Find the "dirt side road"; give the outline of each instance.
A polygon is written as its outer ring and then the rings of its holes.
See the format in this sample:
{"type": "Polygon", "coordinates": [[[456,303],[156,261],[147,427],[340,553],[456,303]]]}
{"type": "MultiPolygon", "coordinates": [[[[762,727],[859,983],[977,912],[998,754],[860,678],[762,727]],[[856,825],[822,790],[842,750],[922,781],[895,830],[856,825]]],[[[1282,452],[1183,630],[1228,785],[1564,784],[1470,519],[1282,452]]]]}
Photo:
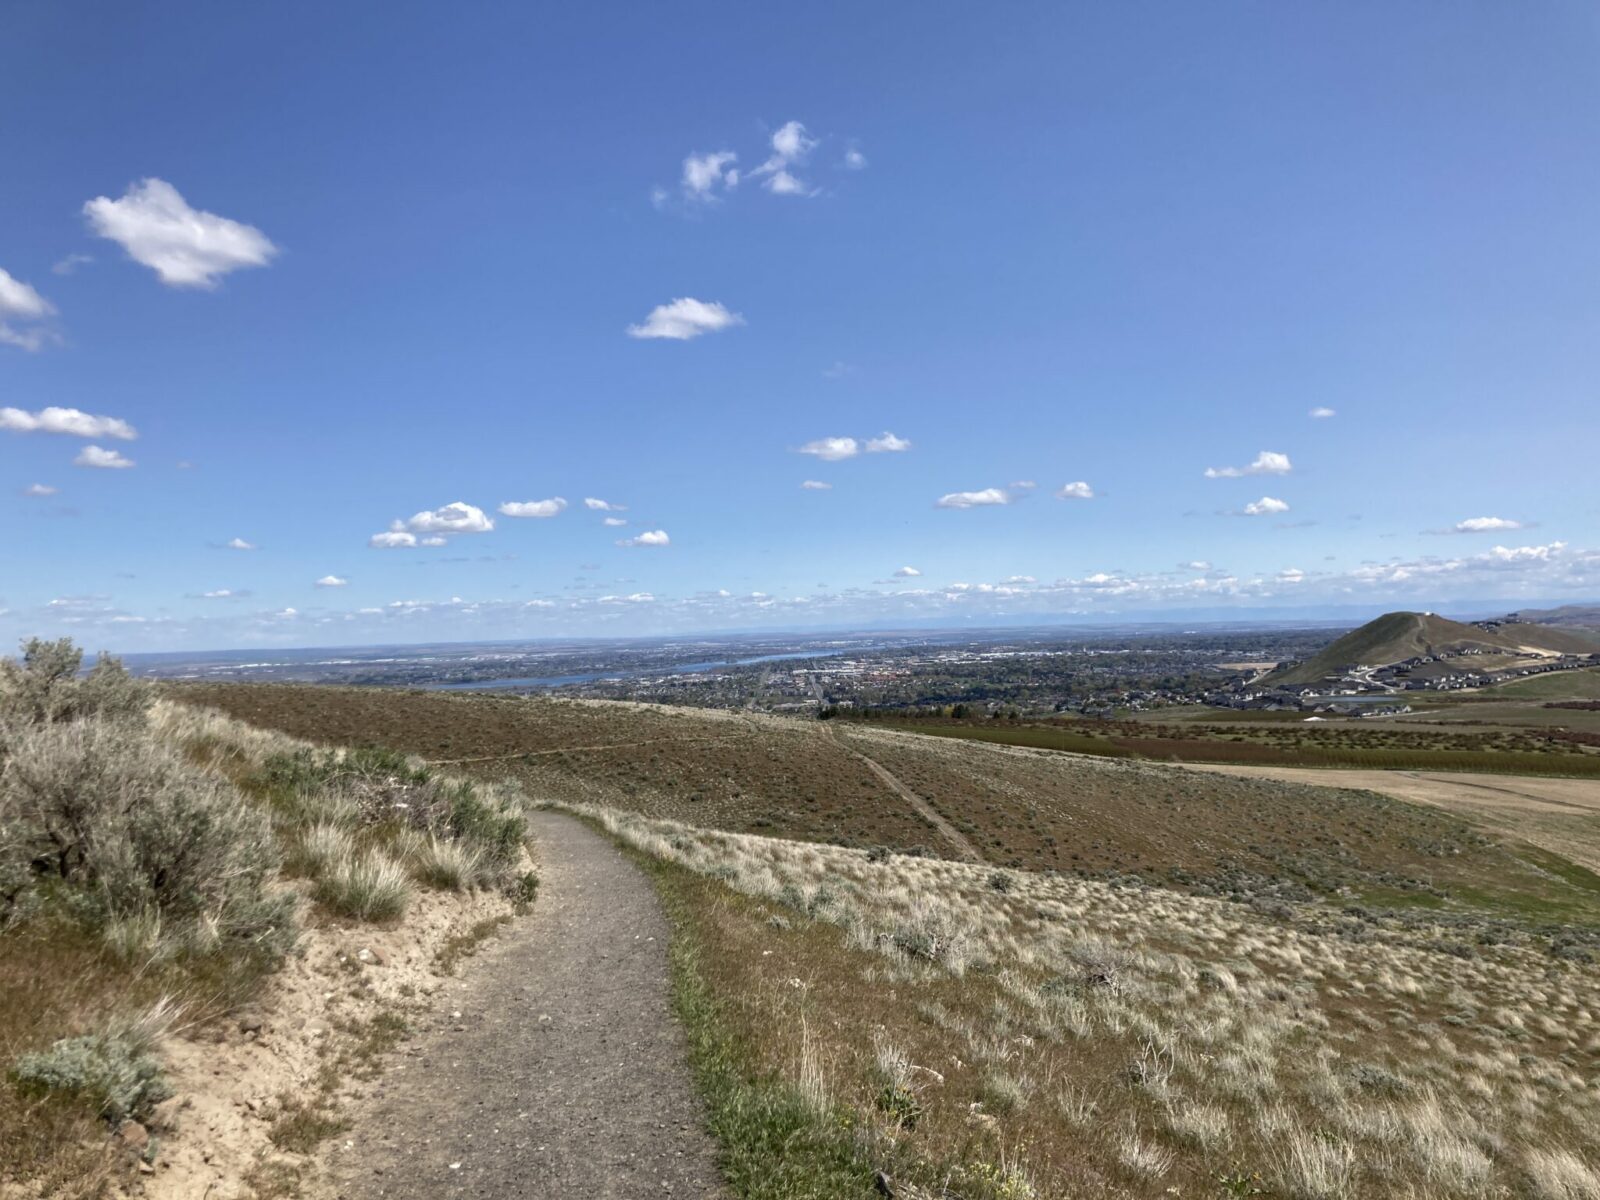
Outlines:
{"type": "Polygon", "coordinates": [[[565,1200],[569,1198],[710,1197],[723,1194],[688,1069],[683,1036],[668,1002],[668,927],[650,883],[608,841],[571,817],[541,812],[531,818],[539,849],[540,893],[531,916],[473,960],[461,987],[442,991],[434,1022],[409,1045],[368,1099],[353,1109],[354,1131],[336,1140],[328,1161],[336,1195],[350,1200],[470,1197],[486,1200],[565,1200]]]}
{"type": "Polygon", "coordinates": [[[1403,800],[1438,806],[1478,822],[1490,832],[1521,839],[1600,872],[1600,783],[1588,780],[1469,773],[1184,764],[1186,769],[1273,779],[1324,786],[1373,790],[1403,800]]]}

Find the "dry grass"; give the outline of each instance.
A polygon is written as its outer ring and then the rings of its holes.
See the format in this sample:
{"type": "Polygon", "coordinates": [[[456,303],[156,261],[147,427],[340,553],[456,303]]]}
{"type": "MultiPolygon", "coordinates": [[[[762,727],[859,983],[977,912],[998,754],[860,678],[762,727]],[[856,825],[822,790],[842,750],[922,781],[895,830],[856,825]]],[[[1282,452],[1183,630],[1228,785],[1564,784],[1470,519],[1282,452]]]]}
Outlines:
{"type": "Polygon", "coordinates": [[[903,1178],[964,1196],[1227,1194],[1222,1181],[1260,1177],[1273,1196],[1583,1196],[1595,1180],[1589,1155],[1600,1119],[1600,972],[1591,964],[1553,960],[1533,936],[1516,936],[1464,958],[1435,946],[1461,931],[1373,917],[1355,922],[1320,904],[1297,905],[1288,918],[1217,899],[1019,871],[1001,893],[985,868],[713,831],[606,810],[588,812],[622,840],[678,871],[664,877],[688,902],[718,988],[752,1053],[751,1071],[772,1071],[873,1135],[867,1141],[903,1178]],[[891,1083],[909,1093],[896,1103],[883,1099],[891,1083]]]}

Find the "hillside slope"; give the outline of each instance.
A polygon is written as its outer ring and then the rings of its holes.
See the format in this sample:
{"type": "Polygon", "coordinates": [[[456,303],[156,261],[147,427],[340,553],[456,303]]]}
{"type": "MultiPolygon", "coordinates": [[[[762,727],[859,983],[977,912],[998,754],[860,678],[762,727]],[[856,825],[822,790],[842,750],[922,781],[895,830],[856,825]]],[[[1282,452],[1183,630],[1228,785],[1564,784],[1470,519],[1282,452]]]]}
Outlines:
{"type": "Polygon", "coordinates": [[[1448,619],[1433,613],[1401,611],[1386,614],[1343,636],[1310,659],[1278,669],[1261,678],[1262,684],[1282,686],[1308,684],[1339,676],[1356,667],[1378,667],[1418,656],[1461,653],[1472,650],[1510,654],[1541,654],[1590,653],[1600,649],[1600,640],[1579,630],[1518,622],[1501,624],[1489,629],[1448,619]]]}

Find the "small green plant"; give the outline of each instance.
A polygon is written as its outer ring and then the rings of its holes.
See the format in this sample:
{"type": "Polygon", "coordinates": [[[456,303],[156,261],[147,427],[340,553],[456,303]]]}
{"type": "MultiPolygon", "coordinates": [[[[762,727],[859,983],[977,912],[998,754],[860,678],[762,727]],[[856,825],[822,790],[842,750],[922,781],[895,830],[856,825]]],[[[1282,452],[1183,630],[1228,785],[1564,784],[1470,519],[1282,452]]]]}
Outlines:
{"type": "Polygon", "coordinates": [[[78,1036],[57,1041],[47,1050],[20,1056],[11,1070],[11,1078],[22,1091],[67,1096],[93,1105],[101,1116],[112,1122],[144,1116],[155,1105],[173,1094],[161,1074],[160,1064],[148,1052],[143,1040],[130,1032],[78,1036]]]}
{"type": "Polygon", "coordinates": [[[875,1107],[897,1126],[908,1131],[914,1130],[924,1111],[924,1106],[915,1093],[907,1085],[890,1082],[884,1084],[875,1099],[875,1107]]]}
{"type": "Polygon", "coordinates": [[[1215,1178],[1223,1196],[1231,1198],[1243,1198],[1267,1195],[1262,1176],[1258,1173],[1247,1171],[1240,1167],[1236,1166],[1229,1170],[1218,1174],[1215,1178]]]}
{"type": "Polygon", "coordinates": [[[528,870],[516,875],[509,888],[512,900],[520,908],[531,906],[536,899],[540,884],[536,871],[528,870]]]}

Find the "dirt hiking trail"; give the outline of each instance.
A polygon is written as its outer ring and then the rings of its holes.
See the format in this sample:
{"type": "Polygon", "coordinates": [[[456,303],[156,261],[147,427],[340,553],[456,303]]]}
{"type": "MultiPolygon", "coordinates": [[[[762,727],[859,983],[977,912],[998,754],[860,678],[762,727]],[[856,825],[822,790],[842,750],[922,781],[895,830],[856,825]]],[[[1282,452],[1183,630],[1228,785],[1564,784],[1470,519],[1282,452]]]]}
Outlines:
{"type": "Polygon", "coordinates": [[[583,1200],[721,1196],[723,1192],[686,1060],[685,1038],[669,1006],[668,926],[649,880],[606,839],[571,817],[540,811],[531,817],[539,857],[540,891],[532,912],[473,959],[460,980],[436,993],[434,1010],[367,1098],[349,1111],[355,1127],[335,1141],[327,1159],[335,1195],[352,1200],[470,1197],[480,1200],[583,1200]]]}

